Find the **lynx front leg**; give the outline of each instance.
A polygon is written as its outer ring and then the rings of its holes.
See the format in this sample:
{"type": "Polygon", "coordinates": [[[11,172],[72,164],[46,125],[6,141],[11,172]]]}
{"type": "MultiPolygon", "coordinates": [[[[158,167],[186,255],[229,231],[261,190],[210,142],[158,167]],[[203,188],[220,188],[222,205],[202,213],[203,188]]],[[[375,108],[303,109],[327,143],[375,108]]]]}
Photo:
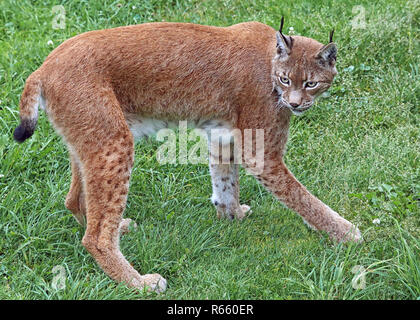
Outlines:
{"type": "Polygon", "coordinates": [[[325,231],[334,239],[340,241],[351,241],[362,242],[362,237],[360,231],[351,223],[342,217],[314,196],[299,182],[280,159],[275,162],[273,161],[266,163],[263,173],[256,178],[263,183],[263,185],[290,208],[298,212],[309,225],[315,227],[316,229],[325,231]]]}
{"type": "Polygon", "coordinates": [[[230,143],[224,143],[222,138],[221,150],[221,154],[219,154],[219,142],[218,138],[209,141],[210,174],[211,176],[213,193],[212,196],[212,202],[215,206],[217,211],[217,217],[220,218],[225,217],[232,220],[236,218],[240,220],[245,217],[245,213],[249,211],[250,207],[246,205],[240,205],[239,200],[239,165],[234,163],[234,145],[230,143]]]}
{"type": "Polygon", "coordinates": [[[217,217],[219,218],[226,217],[232,220],[236,218],[240,220],[244,218],[246,212],[250,210],[249,206],[239,204],[239,165],[231,163],[233,164],[210,164],[210,171],[213,190],[212,201],[217,210],[217,217]]]}

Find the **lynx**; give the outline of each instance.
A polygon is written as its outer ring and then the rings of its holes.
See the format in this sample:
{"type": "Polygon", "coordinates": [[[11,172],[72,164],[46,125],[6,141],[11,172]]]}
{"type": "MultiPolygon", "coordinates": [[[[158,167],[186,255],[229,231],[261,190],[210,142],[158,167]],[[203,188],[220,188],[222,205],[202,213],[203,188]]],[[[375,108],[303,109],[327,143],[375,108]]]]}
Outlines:
{"type": "MultiPolygon", "coordinates": [[[[40,68],[28,76],[20,102],[20,124],[14,131],[14,139],[21,143],[33,134],[38,119],[38,107],[44,109],[51,123],[67,145],[71,162],[72,180],[65,204],[80,224],[87,225],[82,243],[103,270],[114,280],[135,288],[163,292],[168,284],[160,274],[139,275],[119,250],[119,235],[128,231],[131,220],[122,218],[126,203],[134,154],[134,141],[167,126],[174,121],[187,120],[204,129],[221,128],[229,130],[264,129],[264,169],[254,177],[282,202],[302,216],[305,222],[315,229],[325,231],[336,241],[363,241],[359,230],[314,196],[296,179],[283,162],[291,114],[300,115],[311,107],[316,97],[329,88],[337,72],[335,68],[337,49],[330,36],[330,43],[324,45],[315,40],[301,36],[288,36],[266,25],[256,22],[241,23],[228,27],[219,27],[182,23],[168,23],[164,22],[127,26],[84,33],[67,40],[50,53],[40,68]]],[[[233,162],[209,164],[213,190],[212,201],[220,218],[243,219],[250,208],[239,203],[239,164],[233,162]]],[[[243,166],[252,173],[252,167],[243,162],[243,166]]]]}

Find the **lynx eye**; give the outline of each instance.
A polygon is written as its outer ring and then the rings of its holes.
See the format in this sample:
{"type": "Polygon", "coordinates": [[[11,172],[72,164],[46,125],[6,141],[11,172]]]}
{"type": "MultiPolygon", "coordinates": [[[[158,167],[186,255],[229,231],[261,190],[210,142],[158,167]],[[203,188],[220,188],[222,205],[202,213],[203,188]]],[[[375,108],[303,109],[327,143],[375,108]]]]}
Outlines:
{"type": "Polygon", "coordinates": [[[290,82],[289,78],[280,76],[279,78],[280,82],[281,82],[286,85],[289,85],[290,83],[290,82]]]}
{"type": "Polygon", "coordinates": [[[311,81],[307,81],[309,82],[306,82],[305,86],[308,88],[315,88],[318,84],[318,82],[311,81]]]}

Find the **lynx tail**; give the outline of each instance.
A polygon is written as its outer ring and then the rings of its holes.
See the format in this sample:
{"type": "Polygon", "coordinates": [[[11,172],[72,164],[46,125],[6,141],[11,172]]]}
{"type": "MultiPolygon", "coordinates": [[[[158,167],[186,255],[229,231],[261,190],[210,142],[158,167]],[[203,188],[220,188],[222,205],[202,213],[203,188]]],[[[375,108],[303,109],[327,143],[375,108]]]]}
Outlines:
{"type": "Polygon", "coordinates": [[[14,139],[20,143],[31,137],[34,132],[37,123],[38,117],[38,108],[42,99],[41,92],[41,82],[39,78],[39,72],[35,70],[28,78],[26,82],[24,90],[21,97],[20,104],[20,122],[19,126],[15,129],[14,134],[14,139]]]}

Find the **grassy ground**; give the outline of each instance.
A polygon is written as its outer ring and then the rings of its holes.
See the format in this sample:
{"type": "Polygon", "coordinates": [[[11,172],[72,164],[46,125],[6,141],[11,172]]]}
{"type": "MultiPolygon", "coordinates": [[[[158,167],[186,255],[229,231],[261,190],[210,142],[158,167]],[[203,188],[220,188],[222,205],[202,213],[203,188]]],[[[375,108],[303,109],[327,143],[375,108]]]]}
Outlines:
{"type": "Polygon", "coordinates": [[[348,1],[243,0],[191,1],[22,1],[2,0],[0,7],[0,299],[282,299],[418,299],[420,295],[419,188],[419,4],[413,0],[348,1]],[[252,205],[253,214],[243,222],[216,221],[215,212],[209,200],[211,189],[208,168],[202,165],[158,165],[155,154],[159,143],[154,140],[141,142],[136,147],[136,162],[125,216],[134,219],[139,225],[138,230],[121,238],[122,251],[141,273],[158,272],[169,280],[168,291],[161,295],[136,293],[121,285],[117,285],[103,273],[80,243],[83,232],[63,204],[70,180],[69,160],[65,147],[42,113],[35,135],[21,146],[12,141],[12,131],[18,124],[18,102],[26,77],[40,65],[51,50],[69,37],[85,31],[152,21],[181,21],[224,26],[245,21],[256,20],[277,28],[282,14],[286,17],[286,29],[293,26],[294,32],[326,42],[330,28],[336,28],[335,39],[339,47],[338,67],[339,75],[330,91],[330,95],[302,117],[293,119],[286,161],[292,172],[319,198],[360,227],[366,241],[361,245],[334,246],[324,235],[308,230],[297,215],[280,204],[251,177],[241,173],[241,202],[252,205]],[[52,6],[62,3],[66,11],[65,29],[52,29],[52,6]],[[53,289],[59,273],[54,266],[59,266],[66,277],[65,289],[53,289]],[[356,269],[364,268],[365,274],[356,282],[356,269]]]}

